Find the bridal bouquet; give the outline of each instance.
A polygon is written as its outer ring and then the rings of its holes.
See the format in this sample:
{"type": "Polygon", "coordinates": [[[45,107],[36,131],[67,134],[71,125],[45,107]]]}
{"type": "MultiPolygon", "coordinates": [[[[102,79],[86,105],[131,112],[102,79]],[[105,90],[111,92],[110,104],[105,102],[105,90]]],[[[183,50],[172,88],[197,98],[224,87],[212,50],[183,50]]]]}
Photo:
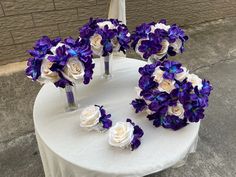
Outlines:
{"type": "Polygon", "coordinates": [[[84,39],[90,43],[93,53],[99,56],[106,56],[110,54],[114,51],[122,51],[125,53],[126,51],[129,47],[130,38],[130,34],[126,25],[122,24],[120,20],[114,19],[101,19],[97,18],[95,19],[91,18],[88,23],[83,26],[80,30],[80,37],[84,39]]]}
{"type": "Polygon", "coordinates": [[[139,87],[137,88],[138,98],[132,101],[132,105],[136,112],[136,113],[144,111],[148,112],[147,113],[147,118],[151,121],[153,121],[153,125],[157,127],[161,126],[165,128],[169,128],[175,130],[177,130],[185,126],[189,123],[193,122],[197,122],[204,118],[204,111],[208,104],[208,98],[212,89],[212,87],[209,81],[200,79],[197,75],[189,73],[189,71],[178,62],[166,60],[162,62],[158,61],[153,64],[148,64],[143,67],[139,68],[139,72],[141,76],[139,80],[139,87]]]}
{"type": "Polygon", "coordinates": [[[32,50],[28,51],[31,56],[28,60],[26,71],[26,75],[34,81],[38,81],[41,83],[53,82],[57,88],[58,87],[65,88],[66,85],[72,85],[79,81],[83,81],[84,84],[88,84],[92,78],[93,71],[94,65],[92,61],[92,52],[89,45],[83,40],[79,39],[75,40],[71,37],[67,38],[63,41],[59,38],[51,40],[48,36],[44,36],[37,40],[32,50]]]}
{"type": "Polygon", "coordinates": [[[136,52],[138,54],[143,58],[146,59],[163,60],[169,56],[174,56],[179,53],[182,53],[184,50],[184,44],[188,39],[183,30],[175,24],[171,25],[171,26],[166,24],[166,20],[161,20],[160,22],[156,23],[153,22],[149,23],[144,23],[138,26],[134,32],[131,36],[132,41],[131,46],[136,52]]]}

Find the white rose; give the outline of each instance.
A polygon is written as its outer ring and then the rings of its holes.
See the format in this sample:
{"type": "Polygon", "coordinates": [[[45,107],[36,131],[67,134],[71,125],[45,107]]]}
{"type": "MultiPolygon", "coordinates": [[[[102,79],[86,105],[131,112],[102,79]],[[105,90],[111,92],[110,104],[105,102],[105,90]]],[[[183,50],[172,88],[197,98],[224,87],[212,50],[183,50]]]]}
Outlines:
{"type": "Polygon", "coordinates": [[[153,77],[154,75],[154,81],[158,83],[162,83],[160,82],[164,79],[163,78],[164,71],[159,68],[161,67],[157,67],[152,75],[153,77]]]}
{"type": "Polygon", "coordinates": [[[181,119],[185,118],[184,117],[184,111],[185,113],[183,106],[179,101],[176,106],[169,106],[168,109],[168,113],[169,115],[173,115],[177,116],[181,119]]]}
{"type": "Polygon", "coordinates": [[[161,43],[162,47],[162,49],[156,54],[154,56],[155,59],[160,59],[164,56],[165,56],[168,50],[169,44],[169,42],[168,41],[164,39],[161,43]]]}
{"type": "Polygon", "coordinates": [[[155,27],[154,25],[149,26],[151,27],[151,28],[150,32],[153,33],[154,33],[156,28],[155,27]]]}
{"type": "Polygon", "coordinates": [[[175,90],[175,85],[174,87],[175,81],[166,79],[164,79],[160,82],[162,83],[159,83],[158,89],[161,91],[166,91],[164,92],[170,93],[174,88],[175,90]]]}
{"type": "Polygon", "coordinates": [[[104,22],[100,22],[96,24],[100,27],[98,28],[105,29],[103,28],[107,25],[109,29],[115,29],[115,26],[109,21],[102,21],[104,22]]]}
{"type": "Polygon", "coordinates": [[[92,49],[93,53],[100,56],[101,54],[102,56],[102,53],[103,47],[101,43],[102,39],[102,36],[98,34],[94,34],[92,37],[91,35],[90,42],[92,49]]]}
{"type": "Polygon", "coordinates": [[[110,127],[109,134],[109,143],[112,147],[113,146],[124,148],[129,146],[133,138],[133,134],[134,128],[132,124],[128,122],[117,122],[111,129],[110,127]]]}
{"type": "Polygon", "coordinates": [[[193,74],[189,74],[187,77],[187,81],[192,83],[193,87],[197,86],[199,90],[201,90],[203,85],[202,86],[202,81],[197,75],[193,74]]]}
{"type": "Polygon", "coordinates": [[[47,82],[48,81],[53,82],[53,83],[59,80],[59,76],[57,72],[54,72],[50,70],[50,69],[53,64],[52,62],[51,62],[47,59],[49,55],[47,55],[46,54],[45,59],[43,59],[41,67],[41,79],[47,82]]]}
{"type": "Polygon", "coordinates": [[[175,79],[182,82],[182,81],[188,76],[189,72],[186,67],[180,67],[184,70],[182,72],[175,75],[175,79]]]}
{"type": "Polygon", "coordinates": [[[158,23],[156,24],[155,25],[155,29],[158,29],[156,28],[161,29],[162,29],[166,31],[168,31],[170,27],[170,25],[166,25],[162,23],[158,23]]]}
{"type": "Polygon", "coordinates": [[[84,67],[82,63],[82,61],[81,63],[77,57],[73,57],[69,59],[64,70],[65,74],[70,78],[72,78],[76,80],[82,79],[84,75],[84,67]]]}
{"type": "Polygon", "coordinates": [[[100,112],[99,107],[92,105],[90,106],[89,106],[82,111],[80,115],[80,126],[83,127],[89,128],[93,127],[99,123],[99,119],[101,116],[100,112]]]}
{"type": "Polygon", "coordinates": [[[174,51],[177,53],[180,53],[180,49],[182,46],[182,41],[179,39],[177,39],[174,43],[170,43],[170,46],[172,46],[174,51]]]}
{"type": "Polygon", "coordinates": [[[149,110],[151,109],[146,109],[146,113],[149,115],[150,115],[154,113],[156,112],[149,110]]]}

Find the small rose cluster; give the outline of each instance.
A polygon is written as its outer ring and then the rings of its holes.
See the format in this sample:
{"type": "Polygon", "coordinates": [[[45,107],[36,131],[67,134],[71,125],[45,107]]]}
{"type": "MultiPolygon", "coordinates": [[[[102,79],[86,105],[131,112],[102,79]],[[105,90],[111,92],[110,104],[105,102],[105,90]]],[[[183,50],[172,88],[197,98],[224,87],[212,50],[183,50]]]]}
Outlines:
{"type": "Polygon", "coordinates": [[[41,83],[45,83],[50,82],[54,83],[56,87],[60,87],[65,88],[66,85],[72,85],[79,81],[83,81],[84,84],[88,84],[92,78],[94,65],[92,59],[92,52],[90,46],[83,40],[79,39],[75,40],[71,37],[67,38],[63,41],[59,38],[52,40],[48,36],[44,36],[35,42],[34,49],[28,51],[31,56],[28,60],[26,71],[26,75],[34,81],[38,81],[41,83]]]}
{"type": "Polygon", "coordinates": [[[99,56],[107,56],[113,52],[114,51],[121,51],[125,53],[126,51],[129,47],[129,42],[131,41],[130,36],[130,34],[126,25],[122,24],[119,20],[115,19],[101,19],[97,18],[95,19],[91,18],[89,22],[83,26],[80,30],[80,37],[87,41],[91,46],[93,53],[99,56]]]}
{"type": "Polygon", "coordinates": [[[112,125],[112,121],[110,120],[111,116],[111,114],[107,114],[103,106],[96,105],[92,105],[87,107],[81,112],[80,117],[80,126],[89,130],[103,131],[109,129],[112,125]]]}
{"type": "Polygon", "coordinates": [[[137,125],[135,125],[135,123],[130,120],[132,119],[127,119],[126,122],[117,122],[115,126],[112,127],[109,131],[109,144],[112,146],[123,148],[130,148],[132,151],[136,149],[140,146],[141,142],[140,140],[141,138],[144,134],[143,130],[137,125]]]}
{"type": "Polygon", "coordinates": [[[183,30],[175,24],[171,25],[171,26],[166,24],[166,20],[162,19],[164,20],[160,20],[160,22],[156,23],[153,22],[149,23],[144,23],[138,26],[134,32],[131,36],[132,42],[131,46],[142,58],[147,59],[163,60],[169,56],[174,56],[178,53],[182,53],[184,50],[184,44],[188,39],[183,30]]]}
{"type": "Polygon", "coordinates": [[[157,62],[153,64],[148,64],[143,67],[139,68],[139,73],[141,74],[141,78],[139,80],[139,88],[137,89],[139,98],[135,99],[131,103],[137,114],[138,112],[147,111],[147,118],[151,121],[153,121],[153,125],[157,127],[161,126],[165,128],[169,128],[175,130],[177,130],[185,126],[190,122],[197,122],[204,118],[204,110],[208,105],[208,98],[212,89],[209,81],[200,79],[197,75],[188,73],[190,72],[178,62],[166,60],[162,62],[157,62]]]}

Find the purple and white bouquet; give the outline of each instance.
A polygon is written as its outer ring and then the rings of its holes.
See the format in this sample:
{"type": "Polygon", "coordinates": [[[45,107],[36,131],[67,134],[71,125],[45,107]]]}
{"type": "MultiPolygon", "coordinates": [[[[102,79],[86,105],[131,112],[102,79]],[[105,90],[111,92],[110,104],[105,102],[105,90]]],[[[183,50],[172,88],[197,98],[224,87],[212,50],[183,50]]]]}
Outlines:
{"type": "Polygon", "coordinates": [[[132,151],[136,149],[140,146],[141,142],[140,140],[141,138],[144,134],[143,130],[137,125],[130,119],[127,119],[126,122],[117,122],[109,131],[109,138],[108,140],[110,145],[113,146],[123,148],[123,149],[128,148],[132,150],[132,151]]]}
{"type": "Polygon", "coordinates": [[[204,118],[204,111],[208,104],[208,98],[212,89],[212,87],[209,81],[200,79],[197,75],[189,73],[189,71],[178,62],[166,60],[162,62],[158,61],[153,64],[148,64],[143,67],[139,67],[139,72],[141,76],[139,80],[139,87],[137,88],[138,98],[132,101],[132,105],[136,113],[146,111],[147,113],[147,118],[151,121],[153,121],[153,125],[157,127],[161,126],[165,128],[169,128],[175,130],[181,129],[183,127],[192,122],[197,122],[204,118]]]}
{"type": "Polygon", "coordinates": [[[93,53],[99,56],[107,56],[113,52],[114,51],[121,51],[125,53],[126,51],[129,47],[129,42],[131,41],[130,36],[130,34],[126,25],[121,23],[122,22],[116,19],[103,19],[95,18],[97,19],[90,18],[89,22],[83,26],[80,30],[80,37],[87,41],[91,46],[93,53]]]}
{"type": "Polygon", "coordinates": [[[112,121],[110,120],[111,116],[111,114],[107,114],[103,106],[95,105],[91,105],[82,110],[82,111],[80,115],[80,126],[89,130],[104,131],[109,129],[112,125],[112,121]]]}
{"type": "Polygon", "coordinates": [[[132,35],[131,36],[132,41],[131,46],[136,52],[138,54],[143,58],[146,59],[163,60],[169,56],[174,56],[179,53],[182,53],[184,50],[184,44],[188,39],[184,32],[180,27],[175,24],[171,25],[167,25],[164,19],[157,23],[152,22],[150,23],[144,23],[136,27],[136,29],[132,35]]]}
{"type": "Polygon", "coordinates": [[[70,37],[66,38],[63,42],[60,38],[56,38],[52,40],[48,36],[44,36],[35,42],[34,49],[28,51],[31,56],[28,60],[26,71],[26,75],[34,81],[38,81],[41,83],[53,82],[56,87],[66,88],[66,85],[72,85],[79,81],[83,81],[84,84],[88,84],[92,78],[94,65],[92,59],[92,52],[90,47],[84,40],[80,39],[75,40],[70,37]]]}

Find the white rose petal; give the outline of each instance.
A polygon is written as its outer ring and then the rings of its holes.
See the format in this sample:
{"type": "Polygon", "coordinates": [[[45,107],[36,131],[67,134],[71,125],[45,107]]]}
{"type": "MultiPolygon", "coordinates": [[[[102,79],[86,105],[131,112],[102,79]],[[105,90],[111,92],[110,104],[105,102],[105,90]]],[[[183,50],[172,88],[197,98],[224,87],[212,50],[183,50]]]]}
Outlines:
{"type": "Polygon", "coordinates": [[[104,22],[100,22],[96,24],[100,27],[98,28],[105,29],[103,28],[107,25],[109,29],[115,29],[115,26],[109,21],[102,21],[104,22]]]}
{"type": "Polygon", "coordinates": [[[180,53],[181,52],[180,49],[182,46],[182,41],[179,39],[177,39],[174,43],[170,43],[170,46],[172,46],[174,51],[177,53],[180,53]]]}
{"type": "Polygon", "coordinates": [[[78,61],[80,60],[76,57],[73,57],[69,59],[64,70],[66,75],[70,78],[77,80],[82,79],[84,75],[84,67],[81,61],[78,61]]]}
{"type": "Polygon", "coordinates": [[[150,26],[151,28],[150,32],[153,33],[155,32],[156,27],[153,25],[150,26]]]}
{"type": "Polygon", "coordinates": [[[168,31],[170,27],[170,25],[166,25],[162,23],[158,23],[155,25],[155,29],[158,29],[156,28],[161,29],[162,29],[166,31],[168,31]]]}
{"type": "Polygon", "coordinates": [[[149,115],[153,114],[154,112],[149,109],[146,109],[146,113],[149,115]]]}
{"type": "Polygon", "coordinates": [[[124,148],[129,146],[133,138],[133,134],[134,128],[132,124],[128,122],[117,122],[111,129],[110,127],[109,134],[109,140],[108,140],[110,145],[113,146],[124,148]]]}
{"type": "Polygon", "coordinates": [[[152,75],[153,77],[154,75],[154,81],[158,83],[161,83],[163,79],[163,77],[164,71],[159,68],[161,67],[157,67],[152,75]]]}
{"type": "Polygon", "coordinates": [[[168,109],[168,113],[169,115],[173,115],[177,116],[181,119],[185,118],[184,117],[184,111],[185,113],[183,106],[179,101],[176,106],[169,106],[168,109]]]}
{"type": "Polygon", "coordinates": [[[101,56],[102,54],[103,47],[101,43],[102,39],[102,36],[98,34],[94,34],[92,37],[91,35],[90,42],[92,49],[93,53],[97,55],[101,56]]]}
{"type": "Polygon", "coordinates": [[[90,128],[95,126],[99,123],[99,119],[101,115],[100,112],[99,107],[92,105],[90,106],[89,106],[82,111],[80,115],[80,126],[83,127],[90,128]]]}
{"type": "Polygon", "coordinates": [[[187,76],[188,76],[189,72],[186,67],[181,67],[183,70],[184,71],[175,75],[175,79],[182,82],[187,76]]]}
{"type": "Polygon", "coordinates": [[[174,88],[175,90],[175,85],[174,87],[175,81],[166,79],[164,79],[160,82],[162,83],[159,83],[158,89],[161,91],[166,91],[164,92],[170,93],[174,88]]]}
{"type": "Polygon", "coordinates": [[[140,87],[135,87],[135,90],[138,96],[139,98],[140,96],[140,94],[142,90],[140,87]]]}
{"type": "Polygon", "coordinates": [[[54,83],[55,82],[59,80],[59,76],[57,72],[54,72],[50,70],[50,69],[53,64],[52,62],[51,62],[47,59],[49,55],[47,55],[46,54],[45,59],[43,59],[41,67],[41,78],[42,82],[44,80],[45,82],[49,81],[54,83]]]}
{"type": "Polygon", "coordinates": [[[155,59],[160,59],[166,55],[168,50],[169,44],[169,42],[168,41],[164,39],[161,43],[162,47],[162,49],[156,54],[154,56],[155,59]]]}
{"type": "Polygon", "coordinates": [[[202,86],[202,81],[197,75],[193,74],[189,74],[187,77],[187,81],[192,83],[193,87],[196,87],[197,86],[199,90],[201,90],[203,85],[202,86]]]}
{"type": "Polygon", "coordinates": [[[156,54],[154,56],[155,59],[160,59],[164,57],[167,53],[169,45],[169,42],[167,40],[163,40],[161,44],[162,44],[162,49],[156,54]]]}

